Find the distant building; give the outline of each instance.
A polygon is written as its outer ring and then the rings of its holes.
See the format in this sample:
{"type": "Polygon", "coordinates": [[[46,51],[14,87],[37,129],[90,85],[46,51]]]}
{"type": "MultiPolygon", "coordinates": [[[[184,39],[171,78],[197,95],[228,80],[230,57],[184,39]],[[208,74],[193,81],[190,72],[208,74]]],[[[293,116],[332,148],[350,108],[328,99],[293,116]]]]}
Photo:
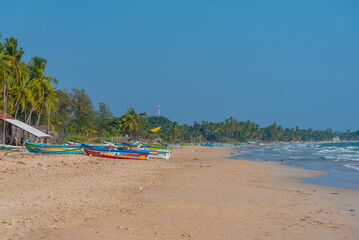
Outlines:
{"type": "Polygon", "coordinates": [[[8,114],[6,114],[6,118],[4,120],[4,113],[1,109],[0,112],[0,142],[3,144],[11,144],[15,143],[16,145],[20,145],[21,143],[21,138],[25,141],[42,142],[46,139],[50,138],[50,135],[47,134],[35,128],[20,121],[15,119],[15,118],[8,114]],[[5,139],[3,139],[4,124],[6,124],[5,129],[5,139]]]}
{"type": "Polygon", "coordinates": [[[340,141],[340,140],[339,136],[337,136],[333,138],[333,141],[340,141]]]}

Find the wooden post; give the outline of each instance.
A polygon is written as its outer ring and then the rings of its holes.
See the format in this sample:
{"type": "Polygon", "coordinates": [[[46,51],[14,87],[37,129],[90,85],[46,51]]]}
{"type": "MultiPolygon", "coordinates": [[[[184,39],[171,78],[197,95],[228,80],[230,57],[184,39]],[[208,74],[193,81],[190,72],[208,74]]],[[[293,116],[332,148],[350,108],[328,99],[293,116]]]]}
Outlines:
{"type": "Polygon", "coordinates": [[[49,135],[50,123],[51,109],[49,109],[48,123],[47,135],[48,133],[49,135]]]}
{"type": "Polygon", "coordinates": [[[6,129],[6,120],[5,122],[6,118],[6,87],[5,78],[4,80],[4,105],[3,107],[4,111],[4,115],[3,119],[4,117],[3,133],[3,144],[6,144],[6,133],[5,135],[6,129]]]}

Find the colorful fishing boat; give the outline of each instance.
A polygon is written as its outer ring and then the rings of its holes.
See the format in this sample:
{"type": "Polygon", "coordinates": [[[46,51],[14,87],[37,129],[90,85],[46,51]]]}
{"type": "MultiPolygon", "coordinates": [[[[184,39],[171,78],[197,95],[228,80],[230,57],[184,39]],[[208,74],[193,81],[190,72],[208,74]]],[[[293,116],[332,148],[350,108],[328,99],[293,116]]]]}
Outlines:
{"type": "MultiPolygon", "coordinates": [[[[167,150],[167,146],[161,145],[150,145],[132,144],[124,142],[123,141],[122,146],[134,151],[138,152],[141,151],[149,151],[149,157],[152,158],[158,158],[169,159],[171,151],[167,150]]],[[[116,146],[118,145],[113,145],[116,146]]]]}
{"type": "Polygon", "coordinates": [[[123,141],[122,145],[130,149],[136,149],[141,146],[139,145],[141,144],[132,144],[124,142],[123,141]]]}
{"type": "Polygon", "coordinates": [[[35,143],[30,142],[26,142],[25,145],[26,148],[29,152],[34,153],[68,153],[79,154],[83,154],[85,153],[82,148],[82,146],[81,144],[71,145],[51,145],[35,143]]]}
{"type": "Polygon", "coordinates": [[[142,145],[138,148],[148,150],[167,150],[167,146],[162,146],[164,145],[159,146],[153,145],[142,145]]]}
{"type": "Polygon", "coordinates": [[[93,156],[109,158],[124,159],[146,160],[148,160],[149,155],[149,151],[145,151],[143,150],[139,151],[127,150],[121,150],[113,149],[106,147],[96,147],[85,144],[81,144],[85,152],[88,156],[93,156]]]}

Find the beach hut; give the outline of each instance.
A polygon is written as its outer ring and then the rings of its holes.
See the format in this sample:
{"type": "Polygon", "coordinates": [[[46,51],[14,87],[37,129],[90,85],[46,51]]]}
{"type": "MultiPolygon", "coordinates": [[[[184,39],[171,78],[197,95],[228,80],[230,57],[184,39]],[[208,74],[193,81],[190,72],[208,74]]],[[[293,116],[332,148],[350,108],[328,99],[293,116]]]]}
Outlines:
{"type": "Polygon", "coordinates": [[[13,145],[22,145],[21,140],[26,141],[39,142],[44,143],[42,142],[47,142],[50,137],[51,136],[35,128],[16,119],[10,115],[6,113],[6,118],[4,118],[4,112],[0,109],[0,141],[2,144],[13,145]],[[5,125],[5,139],[4,136],[4,123],[5,125]]]}

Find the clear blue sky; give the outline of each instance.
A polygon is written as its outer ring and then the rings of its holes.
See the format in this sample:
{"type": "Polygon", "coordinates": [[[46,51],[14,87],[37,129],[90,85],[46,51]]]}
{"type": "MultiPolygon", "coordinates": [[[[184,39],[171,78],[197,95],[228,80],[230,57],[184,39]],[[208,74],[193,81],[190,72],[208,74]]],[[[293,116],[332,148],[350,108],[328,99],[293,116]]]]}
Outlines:
{"type": "Polygon", "coordinates": [[[97,108],[98,101],[107,103],[115,115],[121,115],[128,107],[134,107],[137,112],[145,112],[149,115],[155,115],[159,103],[163,115],[173,120],[191,124],[196,120],[221,121],[231,116],[241,120],[251,120],[263,126],[276,122],[284,127],[293,127],[322,129],[329,128],[336,130],[359,130],[359,1],[302,0],[294,1],[150,1],[37,1],[1,1],[0,30],[3,37],[15,36],[24,48],[26,61],[35,55],[48,59],[47,74],[56,77],[59,81],[58,88],[85,88],[97,108]]]}

